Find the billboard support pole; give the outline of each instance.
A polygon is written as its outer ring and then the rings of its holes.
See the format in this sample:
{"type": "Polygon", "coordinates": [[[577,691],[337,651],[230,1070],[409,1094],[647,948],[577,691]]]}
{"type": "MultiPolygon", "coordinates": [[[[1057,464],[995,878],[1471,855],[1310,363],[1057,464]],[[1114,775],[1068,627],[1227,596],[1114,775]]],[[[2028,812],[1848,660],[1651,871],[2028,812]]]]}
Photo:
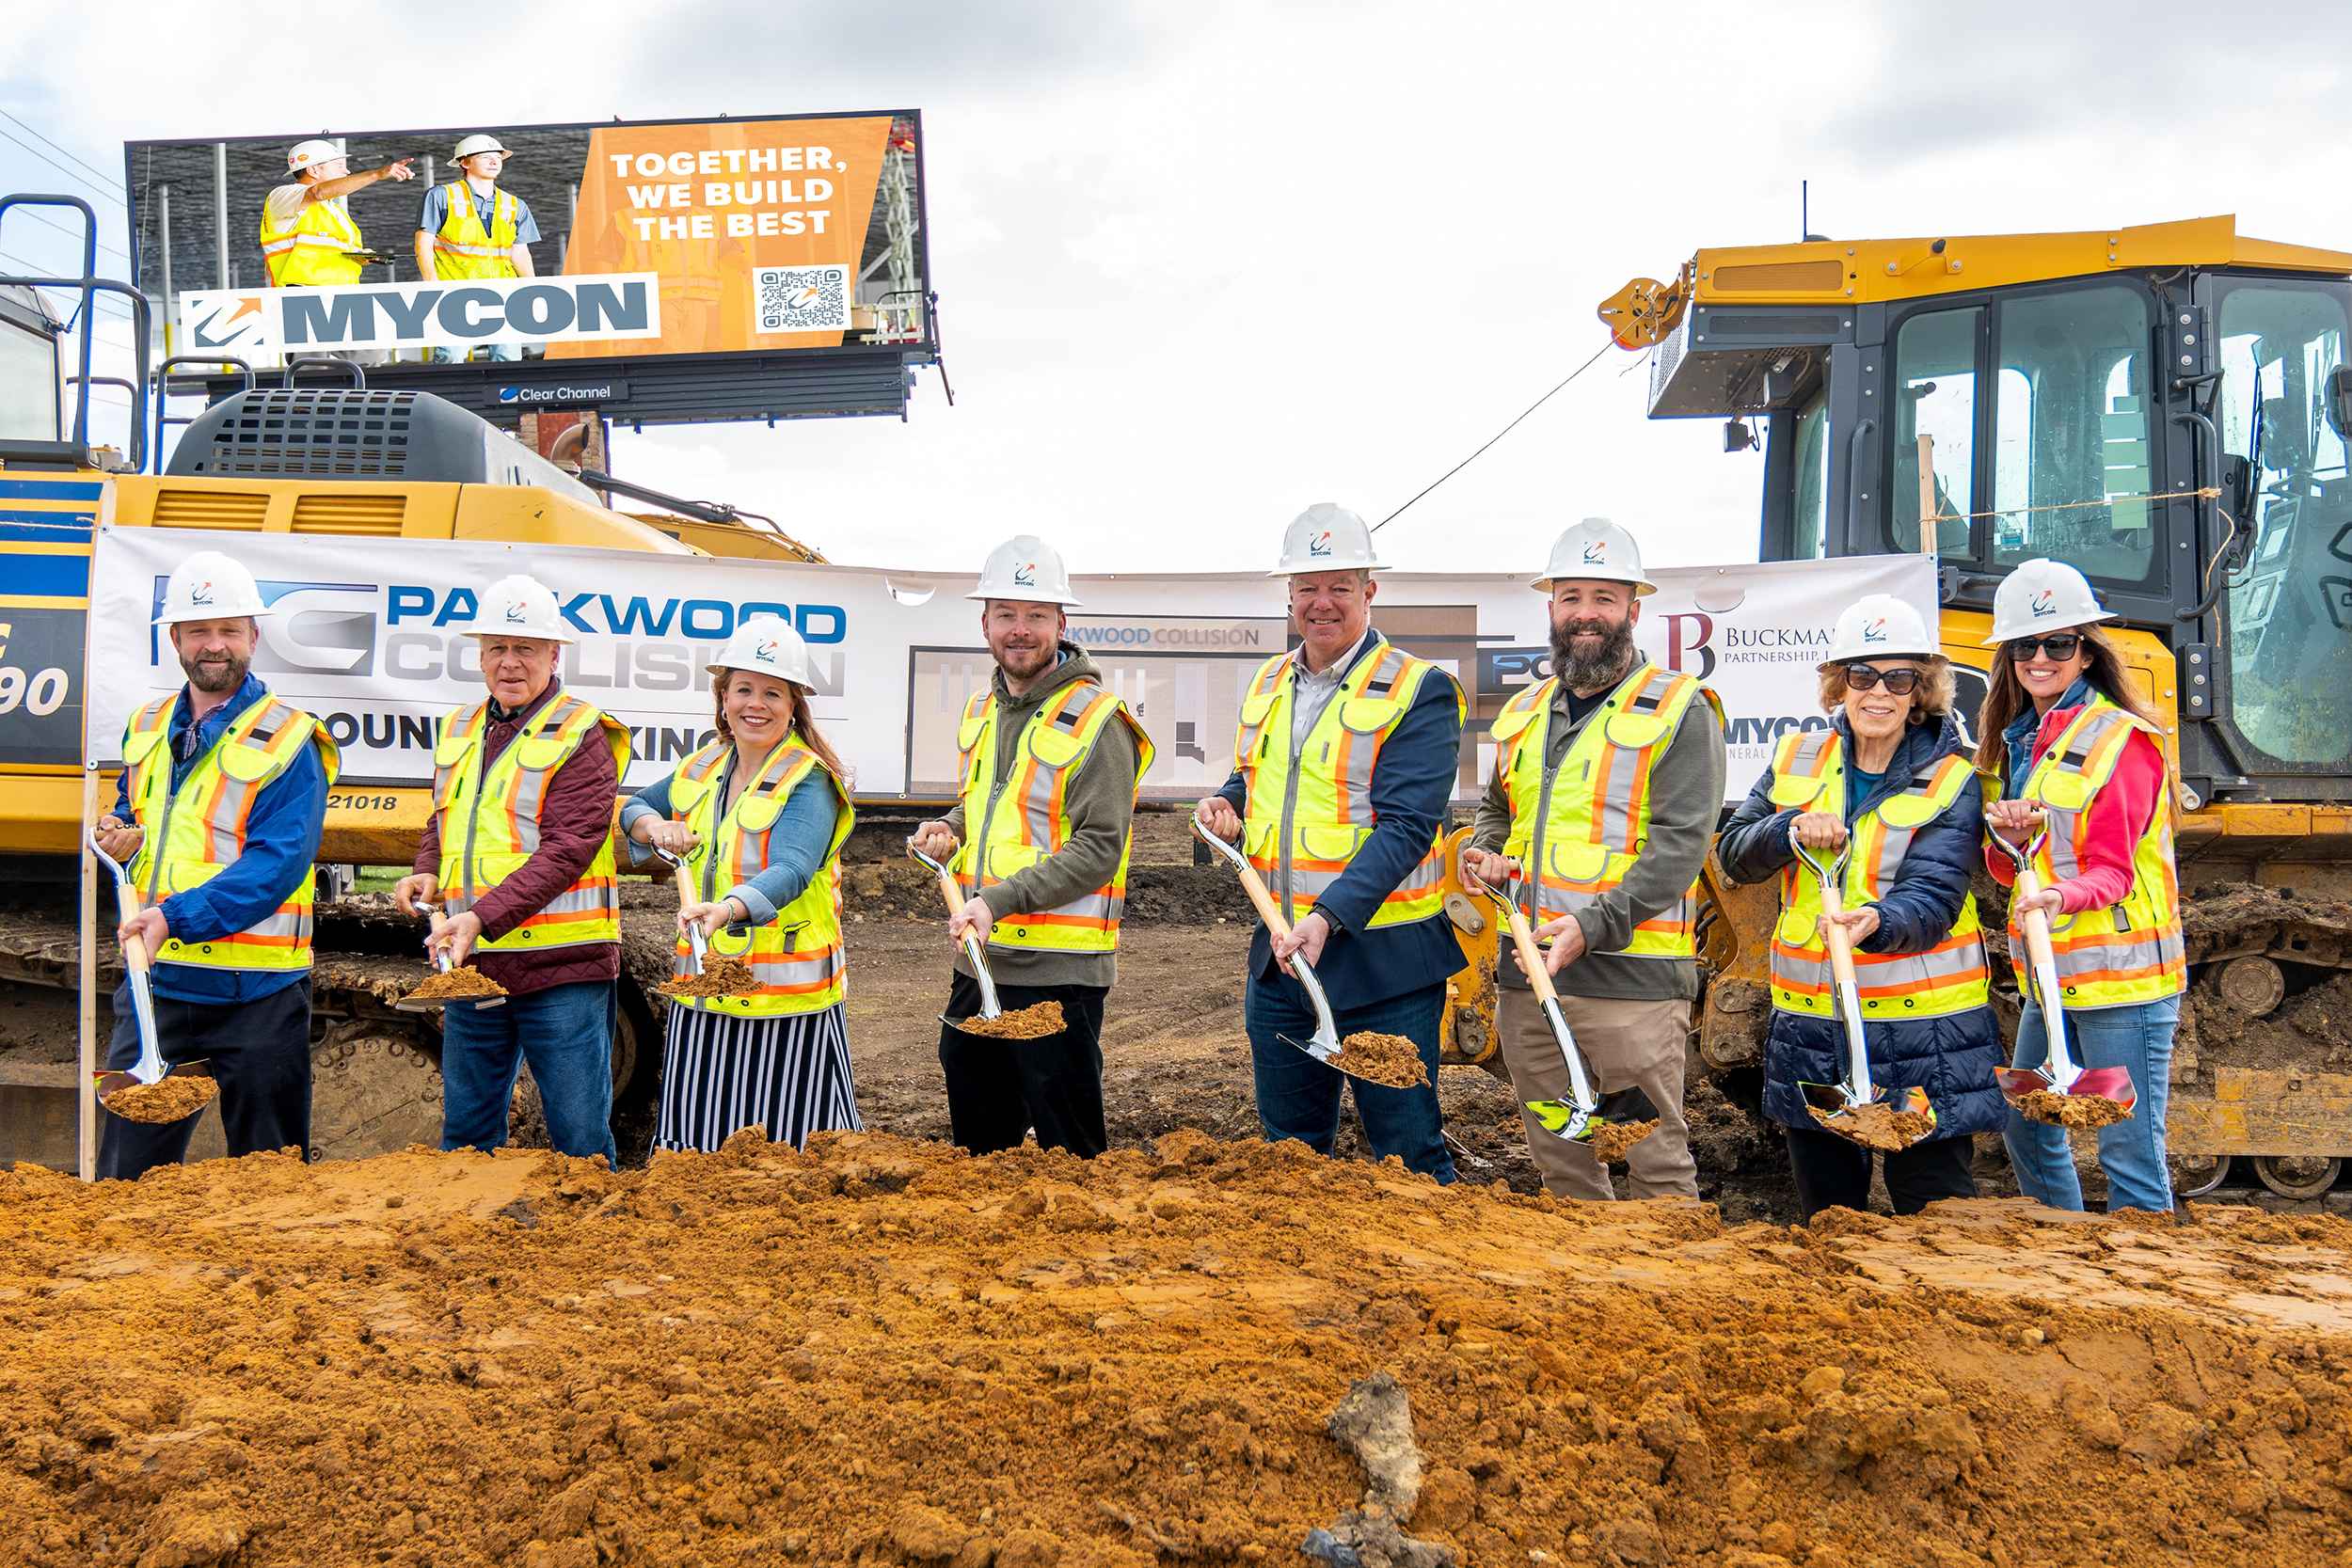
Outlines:
{"type": "Polygon", "coordinates": [[[214,146],[214,159],[215,203],[216,276],[215,287],[226,291],[233,286],[230,272],[226,142],[215,142],[214,146]]]}
{"type": "Polygon", "coordinates": [[[176,353],[174,329],[175,310],[171,261],[172,251],[171,209],[170,204],[171,187],[167,182],[157,185],[160,271],[162,293],[161,319],[165,358],[176,353]]]}

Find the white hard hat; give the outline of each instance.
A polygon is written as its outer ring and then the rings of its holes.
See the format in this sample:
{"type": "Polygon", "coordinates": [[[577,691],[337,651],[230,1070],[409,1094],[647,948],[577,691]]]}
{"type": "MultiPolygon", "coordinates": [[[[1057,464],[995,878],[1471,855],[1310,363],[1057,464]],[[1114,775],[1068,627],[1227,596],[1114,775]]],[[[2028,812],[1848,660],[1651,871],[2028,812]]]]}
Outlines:
{"type": "Polygon", "coordinates": [[[312,166],[331,162],[346,156],[342,143],[338,139],[311,138],[295,144],[289,151],[287,157],[287,172],[296,173],[312,166]]]}
{"type": "Polygon", "coordinates": [[[1553,545],[1545,576],[1534,580],[1533,587],[1548,593],[1560,580],[1581,579],[1623,582],[1633,586],[1637,598],[1656,593],[1656,586],[1645,577],[1638,546],[1629,531],[1602,517],[1588,517],[1563,531],[1553,545]]]}
{"type": "Polygon", "coordinates": [[[813,687],[807,646],[790,622],[771,614],[747,618],[738,627],[716,658],[705,667],[712,674],[730,670],[771,675],[804,689],[813,687]]]}
{"type": "Polygon", "coordinates": [[[2000,584],[1994,595],[1992,633],[1981,645],[1992,647],[2020,637],[2054,632],[2111,620],[2113,616],[2101,606],[2084,575],[2072,565],[2042,557],[2020,563],[2000,584]]]}
{"type": "Polygon", "coordinates": [[[1316,502],[1293,520],[1285,531],[1279,563],[1268,576],[1280,577],[1342,569],[1380,569],[1371,541],[1371,531],[1359,515],[1331,501],[1316,502]]]}
{"type": "Polygon", "coordinates": [[[1068,572],[1058,552],[1033,534],[1018,534],[991,550],[976,588],[964,597],[981,601],[999,599],[1074,607],[1081,603],[1072,592],[1068,572]]]}
{"type": "Polygon", "coordinates": [[[554,592],[527,574],[515,574],[497,579],[480,594],[472,623],[459,629],[459,635],[478,638],[508,636],[571,643],[576,640],[560,613],[554,592]]]}
{"type": "Polygon", "coordinates": [[[245,616],[259,617],[274,613],[262,602],[255,577],[241,563],[220,552],[203,551],[188,556],[168,579],[162,609],[151,624],[163,626],[245,616]]]}
{"type": "Polygon", "coordinates": [[[1880,657],[1932,658],[1940,656],[1936,641],[1925,620],[1910,603],[1891,594],[1866,594],[1838,616],[1826,662],[1834,664],[1880,657]]]}
{"type": "Polygon", "coordinates": [[[493,151],[513,156],[495,135],[479,133],[465,137],[456,144],[452,161],[462,163],[465,159],[480,153],[493,151]]]}

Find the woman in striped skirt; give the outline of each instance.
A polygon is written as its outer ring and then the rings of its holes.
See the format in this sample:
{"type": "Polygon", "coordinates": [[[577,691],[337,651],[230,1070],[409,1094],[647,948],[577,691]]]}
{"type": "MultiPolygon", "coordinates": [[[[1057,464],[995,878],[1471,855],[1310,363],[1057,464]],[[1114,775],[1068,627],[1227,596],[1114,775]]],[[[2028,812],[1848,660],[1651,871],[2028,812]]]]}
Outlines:
{"type": "Polygon", "coordinates": [[[713,677],[717,737],[624,804],[620,822],[640,865],[655,847],[684,858],[695,894],[679,917],[676,970],[683,976],[691,967],[689,926],[700,927],[710,954],[740,958],[754,973],[755,989],[738,995],[673,999],[667,1022],[657,1148],[710,1150],[741,1127],[761,1123],[773,1140],[800,1147],[817,1130],[860,1130],[844,1022],[845,957],[840,921],[838,856],[854,821],[838,757],[818,731],[808,703],[810,673],[806,646],[787,622],[767,616],[744,622],[709,670],[713,677]]]}

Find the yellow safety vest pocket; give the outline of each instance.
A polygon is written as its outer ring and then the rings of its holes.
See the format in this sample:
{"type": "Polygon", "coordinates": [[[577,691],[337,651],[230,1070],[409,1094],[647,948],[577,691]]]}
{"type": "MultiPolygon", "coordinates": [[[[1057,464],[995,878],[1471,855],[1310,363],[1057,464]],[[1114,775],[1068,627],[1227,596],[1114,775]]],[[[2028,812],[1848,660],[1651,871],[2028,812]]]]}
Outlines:
{"type": "Polygon", "coordinates": [[[782,799],[769,794],[762,794],[744,800],[736,809],[735,817],[739,826],[747,832],[764,833],[771,828],[781,812],[784,802],[782,799]]]}
{"type": "Polygon", "coordinates": [[[1378,734],[1395,721],[1401,705],[1393,697],[1374,698],[1358,696],[1344,699],[1340,707],[1339,718],[1343,728],[1359,735],[1378,734]]]}
{"type": "Polygon", "coordinates": [[[1253,726],[1263,723],[1278,700],[1279,690],[1252,692],[1245,698],[1240,710],[1241,722],[1246,726],[1253,726]]]}
{"type": "Polygon", "coordinates": [[[1492,722],[1489,733],[1500,741],[1510,741],[1523,733],[1534,721],[1539,710],[1537,705],[1514,705],[1506,707],[1492,722]]]}
{"type": "Polygon", "coordinates": [[[1050,723],[1032,723],[1028,728],[1027,747],[1030,753],[1041,767],[1057,770],[1066,768],[1085,752],[1086,747],[1078,738],[1050,723]]]}
{"type": "Polygon", "coordinates": [[[1545,845],[1546,871],[1554,879],[1583,882],[1593,881],[1601,878],[1607,869],[1611,852],[1605,845],[1571,839],[1549,838],[1545,845]]]}
{"type": "Polygon", "coordinates": [[[1271,816],[1260,819],[1245,820],[1243,847],[1246,854],[1261,859],[1273,859],[1279,847],[1279,818],[1271,816]]]}
{"type": "Polygon", "coordinates": [[[1632,714],[1622,710],[1610,716],[1605,723],[1604,736],[1611,745],[1623,749],[1637,750],[1652,747],[1666,736],[1668,728],[1665,719],[1658,715],[1632,714]]]}
{"type": "Polygon", "coordinates": [[[544,734],[526,737],[516,741],[517,764],[525,770],[543,771],[554,767],[564,759],[570,748],[559,732],[553,736],[544,734]]]}
{"type": "Polygon", "coordinates": [[[978,715],[965,718],[959,726],[957,745],[960,752],[970,752],[977,745],[987,726],[989,720],[989,709],[984,707],[978,715]]]}
{"type": "Polygon", "coordinates": [[[1773,804],[1784,809],[1808,807],[1821,796],[1828,782],[1823,776],[1782,775],[1776,773],[1773,778],[1770,797],[1773,804]]]}
{"type": "Polygon", "coordinates": [[[1775,934],[1779,941],[1792,946],[1803,947],[1810,944],[1818,933],[1817,916],[1811,908],[1784,907],[1778,916],[1775,934]]]}
{"type": "Polygon", "coordinates": [[[454,725],[445,725],[443,734],[436,745],[434,760],[437,768],[454,768],[472,752],[478,741],[478,731],[456,732],[454,725]]]}
{"type": "Polygon", "coordinates": [[[2087,808],[2097,791],[2087,775],[2077,772],[2053,769],[2045,773],[2034,792],[2040,800],[2061,811],[2078,812],[2087,808]]]}
{"type": "Polygon", "coordinates": [[[230,778],[241,783],[252,783],[268,776],[276,763],[270,752],[259,747],[244,744],[233,744],[222,747],[218,761],[222,771],[230,778]]]}
{"type": "Polygon", "coordinates": [[[707,774],[700,778],[683,779],[673,777],[671,792],[671,804],[673,816],[681,820],[691,817],[715,786],[715,778],[707,774]]]}
{"type": "Polygon", "coordinates": [[[1890,828],[1915,830],[1940,816],[1950,802],[1939,800],[1935,796],[1901,793],[1882,800],[1875,812],[1890,828]]]}
{"type": "Polygon", "coordinates": [[[1000,841],[986,847],[984,874],[990,881],[1001,881],[1013,876],[1046,858],[1046,851],[1034,845],[1000,841]]]}
{"type": "Polygon", "coordinates": [[[1300,844],[1308,858],[1318,861],[1349,862],[1369,835],[1369,831],[1349,825],[1302,824],[1297,829],[1300,844]]]}
{"type": "Polygon", "coordinates": [[[123,759],[127,767],[135,768],[144,762],[157,748],[165,743],[167,736],[163,729],[138,731],[127,736],[123,743],[123,759]]]}

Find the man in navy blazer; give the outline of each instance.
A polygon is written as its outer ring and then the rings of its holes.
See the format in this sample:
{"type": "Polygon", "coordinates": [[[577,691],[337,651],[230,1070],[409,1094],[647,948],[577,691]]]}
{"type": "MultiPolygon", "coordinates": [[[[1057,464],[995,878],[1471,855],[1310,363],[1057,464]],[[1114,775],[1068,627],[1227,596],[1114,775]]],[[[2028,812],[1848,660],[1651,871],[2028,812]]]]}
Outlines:
{"type": "Polygon", "coordinates": [[[1435,1086],[1444,984],[1465,960],[1442,909],[1443,833],[1458,769],[1465,706],[1459,686],[1446,671],[1404,653],[1371,626],[1377,563],[1362,519],[1330,503],[1318,503],[1290,525],[1277,576],[1286,577],[1297,647],[1261,667],[1244,697],[1233,774],[1199,807],[1203,826],[1244,847],[1295,928],[1278,942],[1262,924],[1252,935],[1244,1020],[1252,1048],[1257,1107],[1267,1139],[1296,1138],[1327,1155],[1336,1140],[1343,1085],[1350,1085],[1375,1158],[1394,1154],[1443,1183],[1454,1180],[1435,1086]],[[1406,1090],[1350,1079],[1288,1042],[1311,1037],[1316,1021],[1291,966],[1299,958],[1311,964],[1327,994],[1341,1037],[1363,1030],[1405,1037],[1420,1047],[1428,1081],[1406,1090]]]}

